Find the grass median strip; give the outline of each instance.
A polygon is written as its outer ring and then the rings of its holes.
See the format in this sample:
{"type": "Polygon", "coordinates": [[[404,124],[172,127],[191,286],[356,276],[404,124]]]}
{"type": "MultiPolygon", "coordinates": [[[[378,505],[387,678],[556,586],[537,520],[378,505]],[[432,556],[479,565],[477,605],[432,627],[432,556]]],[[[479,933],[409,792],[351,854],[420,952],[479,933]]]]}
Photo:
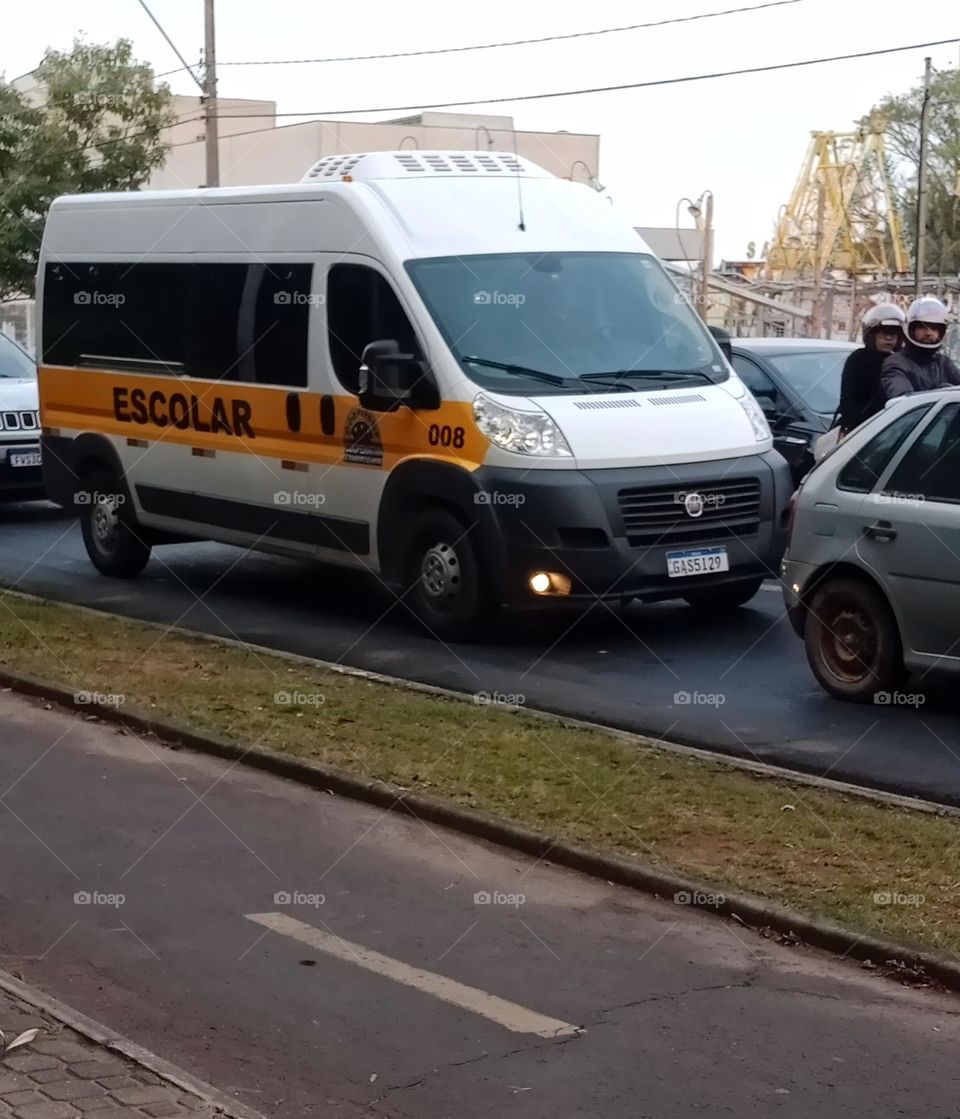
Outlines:
{"type": "Polygon", "coordinates": [[[239,648],[218,645],[109,616],[4,595],[0,612],[0,661],[8,667],[91,695],[91,714],[100,702],[127,705],[244,743],[252,743],[488,811],[563,838],[631,856],[677,872],[768,897],[810,915],[826,917],[861,931],[960,954],[960,821],[751,775],[726,766],[627,743],[597,731],[563,728],[493,703],[472,703],[429,696],[239,648]]]}

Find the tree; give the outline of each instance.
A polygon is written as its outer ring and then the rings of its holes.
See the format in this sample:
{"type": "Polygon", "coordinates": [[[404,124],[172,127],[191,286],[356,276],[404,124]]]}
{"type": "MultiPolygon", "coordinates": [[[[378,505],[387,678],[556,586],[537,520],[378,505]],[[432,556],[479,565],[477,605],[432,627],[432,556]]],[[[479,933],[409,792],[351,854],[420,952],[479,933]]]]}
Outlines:
{"type": "Polygon", "coordinates": [[[166,148],[162,138],[163,129],[173,122],[169,87],[156,84],[151,67],[133,59],[131,42],[122,38],[114,44],[89,44],[77,39],[68,53],[48,49],[34,75],[39,103],[34,104],[8,84],[0,83],[0,296],[31,293],[45,215],[53,199],[64,193],[138,189],[165,160],[166,148]]]}
{"type": "MultiPolygon", "coordinates": [[[[960,70],[944,70],[932,74],[928,115],[928,155],[927,166],[928,210],[926,263],[931,272],[960,273],[960,199],[956,195],[960,170],[960,70]]],[[[907,241],[912,253],[916,247],[917,185],[920,139],[920,120],[924,87],[918,85],[905,94],[885,97],[878,108],[885,118],[887,146],[896,163],[893,176],[900,202],[907,241]]]]}

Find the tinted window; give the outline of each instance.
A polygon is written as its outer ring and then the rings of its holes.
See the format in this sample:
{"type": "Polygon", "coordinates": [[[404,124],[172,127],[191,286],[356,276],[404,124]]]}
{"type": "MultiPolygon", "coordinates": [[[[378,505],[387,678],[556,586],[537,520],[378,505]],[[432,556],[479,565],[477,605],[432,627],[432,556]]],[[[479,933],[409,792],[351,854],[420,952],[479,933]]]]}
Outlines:
{"type": "Polygon", "coordinates": [[[832,415],[838,406],[842,371],[851,350],[814,350],[802,353],[770,355],[769,360],[785,380],[811,411],[832,415]]]}
{"type": "Polygon", "coordinates": [[[10,339],[0,332],[0,378],[36,379],[36,367],[29,355],[10,339]]]}
{"type": "Polygon", "coordinates": [[[909,411],[891,423],[856,453],[839,474],[837,485],[840,489],[866,493],[871,492],[895,453],[929,410],[930,404],[909,411]]]}
{"type": "Polygon", "coordinates": [[[960,503],[960,405],[954,404],[943,408],[909,450],[886,486],[885,492],[921,496],[929,500],[960,503]]]}
{"type": "Polygon", "coordinates": [[[732,363],[735,370],[741,379],[754,396],[763,395],[774,398],[778,396],[777,388],[768,374],[753,361],[736,353],[732,363]]]}
{"type": "Polygon", "coordinates": [[[374,341],[392,339],[398,341],[401,352],[420,355],[420,349],[411,323],[392,288],[380,273],[369,267],[350,264],[337,264],[330,269],[327,284],[327,313],[330,353],[334,369],[339,380],[353,394],[359,389],[359,368],[365,346],[374,341]]]}
{"type": "Polygon", "coordinates": [[[201,378],[257,381],[261,383],[302,386],[307,384],[307,347],[312,266],[303,264],[151,263],[126,264],[48,264],[45,272],[42,355],[49,364],[74,365],[108,363],[114,367],[143,368],[150,372],[173,372],[201,378]]]}
{"type": "MultiPolygon", "coordinates": [[[[691,380],[723,381],[726,376],[716,344],[655,259],[642,253],[553,253],[534,252],[411,260],[406,266],[441,333],[466,374],[478,384],[504,392],[543,392],[582,393],[592,386],[577,379],[584,374],[630,371],[641,375],[630,379],[639,389],[658,372],[692,372],[691,380]],[[498,370],[464,360],[469,357],[526,368],[564,378],[554,389],[515,370],[498,370]]],[[[595,391],[609,392],[609,384],[594,382],[595,391]]]]}
{"type": "Polygon", "coordinates": [[[44,283],[43,336],[41,351],[45,361],[52,364],[77,365],[96,356],[183,366],[186,361],[190,274],[187,264],[70,264],[47,264],[44,283]]]}
{"type": "Polygon", "coordinates": [[[311,292],[312,264],[261,264],[250,266],[241,322],[242,379],[267,384],[277,384],[303,387],[307,386],[307,356],[309,313],[314,297],[311,292]]]}

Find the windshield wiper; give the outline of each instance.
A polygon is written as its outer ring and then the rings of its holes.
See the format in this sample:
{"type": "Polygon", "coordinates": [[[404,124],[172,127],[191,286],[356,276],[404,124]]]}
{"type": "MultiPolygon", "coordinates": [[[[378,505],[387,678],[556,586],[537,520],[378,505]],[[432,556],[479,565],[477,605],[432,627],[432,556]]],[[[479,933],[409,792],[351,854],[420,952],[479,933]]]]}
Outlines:
{"type": "Polygon", "coordinates": [[[566,379],[561,376],[516,364],[500,362],[475,356],[462,356],[460,361],[478,365],[520,375],[525,375],[544,382],[556,385],[566,385],[566,379]]]}
{"type": "Polygon", "coordinates": [[[646,378],[657,379],[667,378],[682,379],[699,378],[708,383],[712,384],[717,383],[704,372],[697,370],[658,370],[626,369],[624,370],[606,371],[579,375],[583,381],[608,379],[646,378]]]}

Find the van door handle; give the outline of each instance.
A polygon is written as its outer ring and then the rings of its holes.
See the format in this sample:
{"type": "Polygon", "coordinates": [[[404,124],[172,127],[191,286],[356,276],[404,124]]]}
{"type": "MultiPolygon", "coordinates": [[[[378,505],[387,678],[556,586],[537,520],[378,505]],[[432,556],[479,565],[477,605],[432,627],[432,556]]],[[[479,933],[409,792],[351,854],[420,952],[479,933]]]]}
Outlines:
{"type": "Polygon", "coordinates": [[[894,540],[897,536],[897,532],[889,521],[879,521],[871,525],[864,526],[864,534],[869,538],[881,542],[888,542],[894,540]]]}

